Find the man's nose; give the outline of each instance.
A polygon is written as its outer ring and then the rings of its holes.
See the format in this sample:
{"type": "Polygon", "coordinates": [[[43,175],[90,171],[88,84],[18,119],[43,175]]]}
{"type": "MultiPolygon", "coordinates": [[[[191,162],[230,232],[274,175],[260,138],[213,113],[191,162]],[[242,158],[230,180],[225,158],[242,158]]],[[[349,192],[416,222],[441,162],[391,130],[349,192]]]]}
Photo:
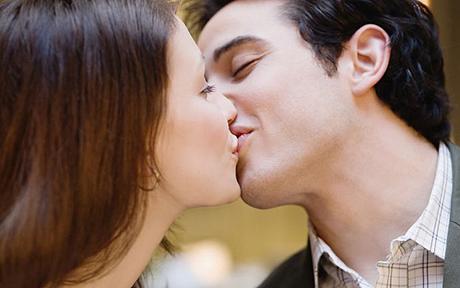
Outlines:
{"type": "Polygon", "coordinates": [[[217,105],[224,114],[225,118],[226,118],[229,125],[235,121],[237,114],[236,106],[235,108],[234,104],[219,91],[215,91],[217,92],[212,93],[208,98],[209,101],[217,105]]]}

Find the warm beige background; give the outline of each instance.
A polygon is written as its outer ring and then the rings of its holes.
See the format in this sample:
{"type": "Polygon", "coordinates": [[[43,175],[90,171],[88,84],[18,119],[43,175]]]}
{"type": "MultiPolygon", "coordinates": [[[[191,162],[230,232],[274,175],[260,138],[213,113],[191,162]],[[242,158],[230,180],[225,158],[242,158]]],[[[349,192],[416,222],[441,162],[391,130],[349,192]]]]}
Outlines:
{"type": "Polygon", "coordinates": [[[453,110],[451,116],[453,127],[454,128],[453,139],[460,144],[460,61],[460,1],[456,0],[431,0],[431,4],[432,8],[440,27],[441,41],[445,59],[446,83],[449,94],[451,98],[452,106],[453,110]]]}
{"type": "Polygon", "coordinates": [[[221,207],[197,209],[189,211],[179,219],[177,227],[175,227],[177,242],[186,244],[202,240],[216,240],[227,245],[236,263],[249,262],[262,262],[270,265],[274,264],[287,255],[303,247],[306,243],[307,227],[306,213],[301,208],[295,207],[284,207],[267,210],[260,210],[249,207],[241,201],[221,207]]]}

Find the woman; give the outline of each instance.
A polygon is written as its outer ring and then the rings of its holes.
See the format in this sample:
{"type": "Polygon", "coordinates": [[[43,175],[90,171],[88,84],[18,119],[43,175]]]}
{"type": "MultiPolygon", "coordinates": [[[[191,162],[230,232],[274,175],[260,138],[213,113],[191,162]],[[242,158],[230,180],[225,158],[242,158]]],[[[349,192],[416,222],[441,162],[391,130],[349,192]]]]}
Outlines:
{"type": "Polygon", "coordinates": [[[227,127],[237,114],[232,104],[205,82],[202,56],[184,26],[174,15],[174,8],[165,1],[139,0],[5,0],[0,3],[0,203],[0,287],[131,287],[146,266],[155,247],[160,243],[167,248],[163,236],[177,216],[187,208],[227,203],[239,197],[239,187],[235,177],[237,141],[227,127]]]}

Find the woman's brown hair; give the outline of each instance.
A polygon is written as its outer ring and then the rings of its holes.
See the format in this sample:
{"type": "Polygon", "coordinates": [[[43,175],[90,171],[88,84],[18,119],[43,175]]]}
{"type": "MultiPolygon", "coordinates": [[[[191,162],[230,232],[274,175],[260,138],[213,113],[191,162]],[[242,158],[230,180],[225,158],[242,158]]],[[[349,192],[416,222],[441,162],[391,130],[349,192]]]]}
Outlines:
{"type": "Polygon", "coordinates": [[[150,190],[154,167],[153,147],[166,104],[165,91],[167,87],[167,41],[174,27],[174,9],[167,1],[149,0],[3,0],[0,4],[0,287],[52,287],[67,283],[79,283],[96,277],[114,265],[127,251],[138,233],[144,217],[146,198],[150,190]],[[78,275],[72,274],[78,268],[78,275]]]}

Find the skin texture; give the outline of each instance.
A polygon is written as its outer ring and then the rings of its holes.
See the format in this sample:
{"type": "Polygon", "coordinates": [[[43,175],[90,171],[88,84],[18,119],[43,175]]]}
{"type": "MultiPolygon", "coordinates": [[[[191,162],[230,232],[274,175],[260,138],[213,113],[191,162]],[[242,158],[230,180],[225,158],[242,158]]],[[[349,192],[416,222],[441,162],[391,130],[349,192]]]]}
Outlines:
{"type": "Polygon", "coordinates": [[[242,197],[251,207],[268,208],[291,204],[302,206],[308,212],[309,218],[320,236],[347,265],[359,273],[372,284],[377,278],[376,262],[384,259],[388,253],[391,240],[403,234],[416,220],[426,206],[430,195],[436,170],[437,152],[435,148],[399,118],[378,99],[374,87],[387,70],[391,49],[387,32],[375,25],[366,25],[360,28],[345,45],[344,50],[337,62],[337,72],[330,78],[311,52],[308,44],[300,36],[296,27],[280,14],[283,1],[233,1],[217,13],[205,26],[197,43],[205,56],[208,79],[230,99],[237,108],[238,116],[231,126],[232,132],[239,136],[240,156],[237,173],[242,189],[242,197]]]}
{"type": "Polygon", "coordinates": [[[235,171],[238,158],[234,151],[237,143],[236,137],[230,133],[228,125],[236,116],[236,109],[223,95],[216,92],[206,93],[209,88],[204,78],[204,64],[199,50],[182,22],[177,19],[176,30],[169,43],[169,71],[170,83],[167,96],[168,101],[166,117],[163,122],[156,152],[161,179],[155,190],[150,192],[145,221],[139,234],[126,256],[111,270],[100,278],[93,281],[72,287],[131,287],[148,264],[155,249],[174,220],[187,208],[224,204],[237,199],[241,192],[235,176],[235,171]]]}

